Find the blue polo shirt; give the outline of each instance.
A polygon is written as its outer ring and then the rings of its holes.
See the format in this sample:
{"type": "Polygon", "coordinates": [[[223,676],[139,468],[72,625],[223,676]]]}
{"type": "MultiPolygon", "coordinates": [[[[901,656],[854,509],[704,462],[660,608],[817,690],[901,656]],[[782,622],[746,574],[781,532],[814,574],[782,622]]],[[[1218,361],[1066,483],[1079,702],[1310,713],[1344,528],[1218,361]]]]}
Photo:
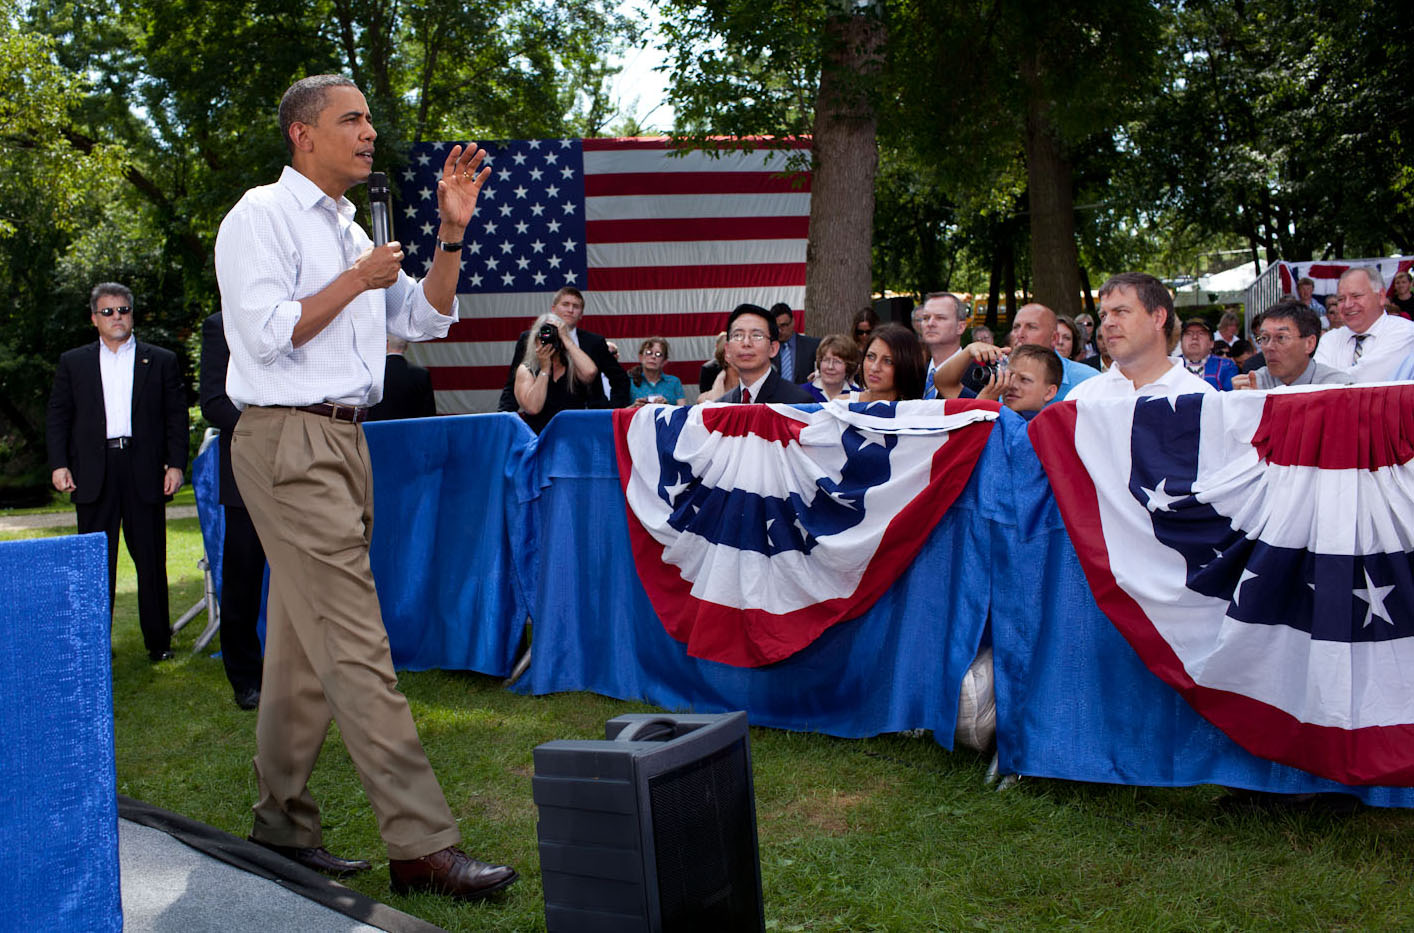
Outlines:
{"type": "Polygon", "coordinates": [[[1100,374],[1097,370],[1085,364],[1067,359],[1057,353],[1061,361],[1063,370],[1063,377],[1056,395],[1052,401],[1057,402],[1063,400],[1072,388],[1082,382],[1100,374]]]}

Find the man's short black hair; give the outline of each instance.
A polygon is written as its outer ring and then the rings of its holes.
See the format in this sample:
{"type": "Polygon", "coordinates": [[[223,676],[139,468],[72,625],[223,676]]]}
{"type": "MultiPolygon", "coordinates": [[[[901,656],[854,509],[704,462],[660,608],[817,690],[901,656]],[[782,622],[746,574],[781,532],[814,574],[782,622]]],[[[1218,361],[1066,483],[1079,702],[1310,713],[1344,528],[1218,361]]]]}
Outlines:
{"type": "Polygon", "coordinates": [[[773,319],[778,318],[783,314],[794,317],[794,311],[788,303],[784,302],[778,302],[771,307],[770,312],[773,319]]]}
{"type": "Polygon", "coordinates": [[[745,314],[751,314],[756,315],[764,319],[768,325],[768,333],[771,342],[779,342],[779,330],[775,316],[765,308],[749,303],[743,303],[736,307],[729,316],[727,324],[727,333],[731,333],[732,326],[736,319],[745,314]]]}
{"type": "Polygon", "coordinates": [[[1099,289],[1098,297],[1102,299],[1119,288],[1129,288],[1134,290],[1140,302],[1151,316],[1156,310],[1163,309],[1166,313],[1164,332],[1171,347],[1177,328],[1173,299],[1168,289],[1158,278],[1145,273],[1131,272],[1117,274],[1109,278],[1099,289]]]}
{"type": "Polygon", "coordinates": [[[323,74],[306,77],[290,86],[282,97],[278,110],[281,132],[288,151],[292,156],[295,149],[288,130],[296,122],[312,125],[317,125],[319,115],[327,104],[327,89],[339,86],[358,87],[352,80],[341,75],[323,74]]]}
{"type": "Polygon", "coordinates": [[[1298,299],[1283,299],[1270,306],[1257,317],[1253,324],[1254,329],[1259,328],[1265,320],[1288,320],[1294,325],[1301,337],[1320,337],[1322,330],[1319,316],[1313,308],[1298,299]]]}
{"type": "Polygon", "coordinates": [[[131,290],[121,283],[113,282],[103,282],[94,286],[90,293],[89,305],[91,314],[97,313],[97,303],[100,298],[110,296],[121,297],[130,307],[134,306],[133,294],[131,290]]]}

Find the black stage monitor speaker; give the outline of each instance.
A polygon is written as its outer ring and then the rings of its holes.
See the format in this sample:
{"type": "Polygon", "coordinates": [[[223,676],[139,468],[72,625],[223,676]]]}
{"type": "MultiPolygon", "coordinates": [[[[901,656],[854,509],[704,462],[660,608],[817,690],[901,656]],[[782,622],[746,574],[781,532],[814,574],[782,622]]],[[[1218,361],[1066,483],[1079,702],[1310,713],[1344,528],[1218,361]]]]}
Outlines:
{"type": "Polygon", "coordinates": [[[534,750],[533,794],[539,811],[538,834],[547,923],[549,933],[727,933],[765,930],[747,717],[744,711],[721,715],[643,714],[620,716],[606,722],[606,740],[568,740],[545,743],[534,750]]]}

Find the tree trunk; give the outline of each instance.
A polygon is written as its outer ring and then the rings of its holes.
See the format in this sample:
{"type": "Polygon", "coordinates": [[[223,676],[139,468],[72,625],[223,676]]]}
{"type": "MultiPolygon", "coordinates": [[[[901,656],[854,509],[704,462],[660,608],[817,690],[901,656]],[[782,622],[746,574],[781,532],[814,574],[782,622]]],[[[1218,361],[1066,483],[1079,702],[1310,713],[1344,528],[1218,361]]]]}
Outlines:
{"type": "Polygon", "coordinates": [[[993,252],[991,252],[991,276],[987,276],[987,327],[994,335],[997,330],[997,299],[1001,293],[1001,266],[1003,266],[1003,250],[1009,249],[1001,244],[1001,236],[997,236],[993,241],[993,252]]]}
{"type": "Polygon", "coordinates": [[[847,333],[854,314],[872,302],[872,241],[875,176],[878,162],[877,117],[865,80],[879,69],[885,33],[882,23],[866,15],[838,16],[828,23],[826,41],[830,44],[817,95],[813,128],[813,169],[805,296],[805,327],[810,334],[847,333]]]}
{"type": "Polygon", "coordinates": [[[1058,313],[1074,317],[1079,311],[1081,290],[1075,232],[1072,171],[1049,116],[1051,105],[1040,80],[1040,65],[1033,59],[1023,65],[1023,78],[1028,91],[1025,143],[1030,213],[1031,261],[1034,283],[1034,299],[1058,313]]]}
{"type": "MultiPolygon", "coordinates": [[[[1009,331],[1014,320],[1016,309],[1015,252],[1013,248],[1009,247],[1005,258],[1004,275],[1005,302],[1007,323],[1007,330],[1009,331]]],[[[1001,334],[995,335],[1000,338],[1001,334]]]]}

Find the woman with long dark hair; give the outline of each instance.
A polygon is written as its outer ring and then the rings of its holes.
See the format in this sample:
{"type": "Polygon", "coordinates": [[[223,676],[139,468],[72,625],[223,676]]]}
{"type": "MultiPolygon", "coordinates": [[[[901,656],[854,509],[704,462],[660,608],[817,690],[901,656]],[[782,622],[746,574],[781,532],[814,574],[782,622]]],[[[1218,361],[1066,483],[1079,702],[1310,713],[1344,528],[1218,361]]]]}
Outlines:
{"type": "Polygon", "coordinates": [[[865,352],[862,367],[864,390],[858,397],[859,402],[921,400],[924,390],[925,370],[923,348],[915,332],[909,328],[890,322],[876,328],[865,352]]]}

